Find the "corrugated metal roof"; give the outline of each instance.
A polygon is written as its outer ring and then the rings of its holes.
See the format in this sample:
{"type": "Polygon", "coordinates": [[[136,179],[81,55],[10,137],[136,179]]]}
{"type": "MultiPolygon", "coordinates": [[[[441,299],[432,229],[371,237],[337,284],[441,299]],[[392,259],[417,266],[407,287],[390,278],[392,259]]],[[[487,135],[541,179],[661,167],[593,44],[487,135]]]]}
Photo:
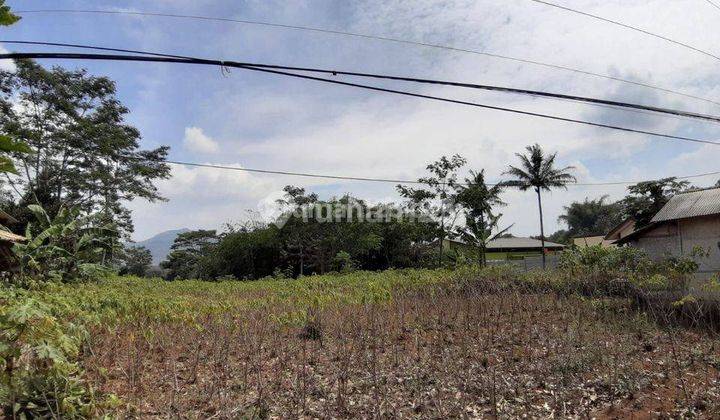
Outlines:
{"type": "Polygon", "coordinates": [[[707,189],[677,194],[671,198],[667,204],[653,217],[652,222],[659,222],[693,217],[720,214],[720,188],[707,189]]]}
{"type": "Polygon", "coordinates": [[[0,230],[0,241],[21,242],[27,241],[25,240],[27,239],[23,236],[17,235],[13,233],[2,230],[0,230]]]}

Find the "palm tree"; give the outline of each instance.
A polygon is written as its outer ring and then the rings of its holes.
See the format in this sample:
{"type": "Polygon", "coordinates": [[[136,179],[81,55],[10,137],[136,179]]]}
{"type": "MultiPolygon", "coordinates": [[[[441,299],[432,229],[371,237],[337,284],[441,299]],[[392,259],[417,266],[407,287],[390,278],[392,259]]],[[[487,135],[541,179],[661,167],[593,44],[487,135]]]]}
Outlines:
{"type": "Polygon", "coordinates": [[[576,178],[568,172],[575,167],[569,166],[559,169],[554,166],[557,152],[546,157],[541,147],[537,143],[526,147],[528,154],[524,155],[519,153],[515,154],[521,161],[521,168],[510,165],[508,170],[503,173],[515,178],[506,182],[505,185],[518,188],[523,191],[533,188],[537,194],[540,222],[540,231],[542,251],[542,256],[543,270],[546,266],[544,232],[541,193],[542,190],[549,191],[553,188],[565,188],[568,183],[576,182],[576,178]]]}

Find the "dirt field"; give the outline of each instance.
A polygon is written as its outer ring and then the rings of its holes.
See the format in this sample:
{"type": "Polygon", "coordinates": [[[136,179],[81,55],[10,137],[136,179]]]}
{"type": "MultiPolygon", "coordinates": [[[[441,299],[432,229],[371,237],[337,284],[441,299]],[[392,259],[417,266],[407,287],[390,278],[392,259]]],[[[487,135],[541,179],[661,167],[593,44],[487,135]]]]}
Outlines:
{"type": "Polygon", "coordinates": [[[91,383],[101,392],[116,394],[122,402],[120,413],[135,417],[238,418],[420,417],[424,418],[477,417],[645,418],[694,416],[704,418],[720,417],[720,341],[708,332],[662,327],[630,305],[630,301],[617,298],[595,299],[546,293],[489,293],[478,286],[442,292],[435,288],[406,290],[389,297],[349,303],[328,303],[303,309],[289,303],[248,305],[205,315],[192,324],[141,316],[113,327],[94,327],[90,347],[81,359],[91,383]]]}

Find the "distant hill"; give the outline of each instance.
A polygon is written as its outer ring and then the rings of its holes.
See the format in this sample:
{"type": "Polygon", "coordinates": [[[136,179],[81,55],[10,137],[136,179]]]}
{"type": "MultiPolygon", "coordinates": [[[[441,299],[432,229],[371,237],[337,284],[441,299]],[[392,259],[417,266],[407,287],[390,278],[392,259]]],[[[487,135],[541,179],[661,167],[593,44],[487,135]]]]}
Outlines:
{"type": "Polygon", "coordinates": [[[171,230],[160,233],[146,240],[130,244],[130,246],[143,246],[150,250],[153,257],[153,264],[156,265],[163,261],[170,251],[170,248],[177,236],[182,233],[190,231],[190,229],[184,228],[183,229],[171,230]]]}

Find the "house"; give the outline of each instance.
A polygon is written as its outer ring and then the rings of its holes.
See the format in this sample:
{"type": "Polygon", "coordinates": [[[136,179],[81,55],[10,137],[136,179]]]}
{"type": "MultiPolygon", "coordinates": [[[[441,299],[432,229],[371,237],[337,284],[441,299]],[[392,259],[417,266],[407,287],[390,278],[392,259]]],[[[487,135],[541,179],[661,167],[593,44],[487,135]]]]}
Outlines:
{"type": "MultiPolygon", "coordinates": [[[[493,260],[520,259],[527,256],[537,256],[542,254],[542,248],[540,239],[516,237],[511,237],[507,238],[497,238],[492,240],[487,243],[486,252],[486,259],[493,260]]],[[[477,253],[477,247],[458,239],[446,239],[442,242],[445,250],[456,250],[460,252],[477,253]]],[[[564,249],[566,245],[545,241],[546,254],[552,254],[564,249]]]]}
{"type": "Polygon", "coordinates": [[[606,239],[604,235],[597,236],[591,236],[577,237],[573,238],[573,245],[580,247],[588,247],[593,246],[600,245],[604,247],[615,247],[614,241],[606,239]]]}
{"type": "MultiPolygon", "coordinates": [[[[0,272],[5,271],[12,271],[16,266],[15,258],[11,248],[16,243],[26,242],[26,238],[22,236],[14,234],[6,230],[0,229],[0,272]]],[[[15,219],[4,211],[0,210],[0,225],[5,226],[17,223],[15,219]]]]}
{"type": "Polygon", "coordinates": [[[632,233],[635,231],[636,223],[635,218],[629,217],[620,223],[612,229],[604,236],[604,240],[614,243],[632,233]]]}
{"type": "Polygon", "coordinates": [[[698,274],[705,278],[707,274],[720,272],[720,188],[710,188],[676,194],[653,218],[649,224],[617,240],[618,245],[625,245],[641,248],[653,259],[659,259],[669,256],[676,256],[689,255],[697,246],[708,252],[707,257],[697,259],[699,266],[698,274]]]}
{"type": "Polygon", "coordinates": [[[605,235],[589,236],[577,237],[573,238],[573,244],[578,247],[586,247],[598,245],[609,248],[616,246],[615,242],[626,236],[635,230],[635,220],[632,218],[627,218],[613,228],[605,235]]]}

